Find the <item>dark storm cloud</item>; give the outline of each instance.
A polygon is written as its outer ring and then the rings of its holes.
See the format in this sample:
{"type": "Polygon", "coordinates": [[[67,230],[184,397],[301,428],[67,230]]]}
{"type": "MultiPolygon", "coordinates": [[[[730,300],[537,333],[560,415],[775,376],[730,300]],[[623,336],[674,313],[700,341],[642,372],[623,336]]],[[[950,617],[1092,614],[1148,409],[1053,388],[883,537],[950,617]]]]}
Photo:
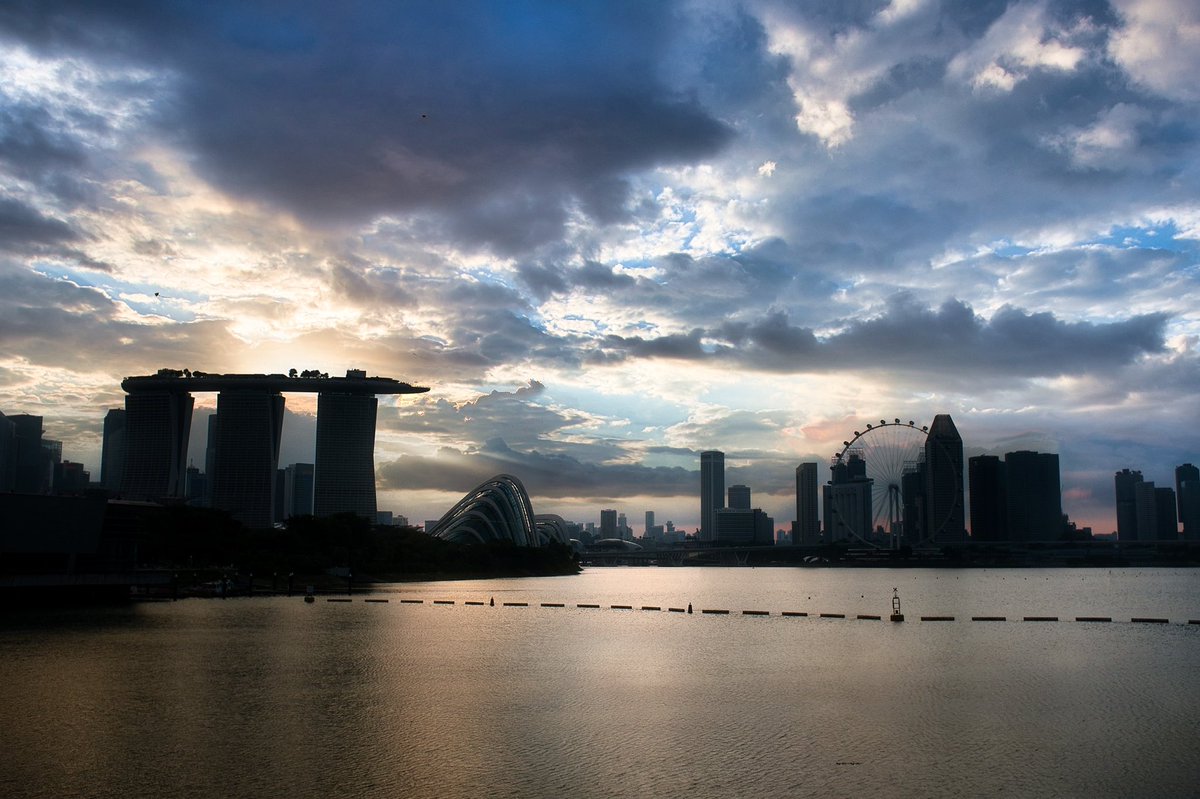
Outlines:
{"type": "Polygon", "coordinates": [[[50,172],[80,168],[86,161],[84,149],[80,142],[62,130],[60,121],[55,119],[46,109],[24,103],[8,101],[0,104],[0,161],[10,173],[28,179],[34,179],[50,172]]]}
{"type": "Polygon", "coordinates": [[[578,425],[587,420],[587,416],[544,406],[533,400],[543,394],[545,387],[537,381],[531,381],[526,385],[513,391],[494,390],[469,402],[457,403],[431,398],[380,418],[380,426],[388,429],[437,437],[443,440],[458,441],[466,440],[480,442],[503,436],[514,447],[552,449],[559,447],[548,438],[562,429],[578,425]]]}
{"type": "Polygon", "coordinates": [[[409,290],[404,286],[405,277],[398,269],[375,266],[359,258],[348,258],[330,265],[330,281],[335,290],[354,302],[362,306],[385,305],[403,307],[415,304],[415,299],[409,290]]]}
{"type": "Polygon", "coordinates": [[[625,172],[713,154],[731,133],[686,94],[667,88],[658,75],[657,58],[674,23],[671,5],[630,2],[560,3],[342,4],[335,13],[323,3],[279,8],[238,2],[183,6],[137,3],[123,5],[46,2],[9,10],[0,20],[0,27],[38,48],[88,50],[93,57],[166,70],[177,77],[161,123],[193,148],[199,169],[228,191],[271,202],[312,219],[357,221],[387,212],[432,209],[448,215],[452,232],[512,252],[558,236],[569,203],[602,220],[615,219],[626,195],[625,172]]]}
{"type": "Polygon", "coordinates": [[[447,448],[440,450],[436,457],[405,456],[398,460],[382,464],[377,471],[380,487],[410,490],[430,489],[466,492],[492,476],[503,473],[512,474],[520,479],[533,496],[562,498],[577,497],[676,496],[692,492],[699,481],[698,472],[678,467],[649,467],[638,464],[608,464],[582,461],[568,454],[547,454],[536,450],[520,451],[511,448],[503,438],[490,439],[477,449],[463,451],[447,448]]]}
{"type": "Polygon", "coordinates": [[[23,249],[30,245],[45,244],[58,244],[76,239],[78,235],[66,222],[46,216],[16,199],[0,197],[0,247],[23,249]]]}
{"type": "Polygon", "coordinates": [[[697,329],[687,334],[651,338],[611,336],[604,339],[602,357],[607,360],[630,358],[664,358],[734,363],[741,367],[786,372],[828,372],[859,368],[878,370],[911,370],[954,375],[964,373],[1025,378],[1081,374],[1129,365],[1144,355],[1163,353],[1166,314],[1148,314],[1110,323],[1066,322],[1049,313],[1030,313],[1007,305],[985,320],[963,302],[951,299],[935,310],[916,303],[909,295],[894,296],[883,314],[873,318],[849,320],[839,333],[818,338],[812,330],[792,325],[785,314],[775,310],[754,323],[729,323],[709,331],[697,329]]]}

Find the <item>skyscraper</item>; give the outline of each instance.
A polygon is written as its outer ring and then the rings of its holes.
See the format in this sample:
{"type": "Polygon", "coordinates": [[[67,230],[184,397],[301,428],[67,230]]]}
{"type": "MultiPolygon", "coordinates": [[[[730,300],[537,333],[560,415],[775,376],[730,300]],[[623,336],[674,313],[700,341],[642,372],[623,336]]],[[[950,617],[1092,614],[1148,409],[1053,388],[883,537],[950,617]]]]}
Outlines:
{"type": "Polygon", "coordinates": [[[797,521],[796,530],[797,536],[792,543],[810,546],[819,544],[818,502],[818,464],[814,462],[803,462],[796,469],[796,515],[797,521]]]}
{"type": "Polygon", "coordinates": [[[1142,473],[1138,471],[1132,471],[1126,468],[1114,474],[1117,530],[1118,540],[1123,541],[1138,540],[1138,525],[1136,503],[1135,486],[1143,481],[1142,473]]]}
{"type": "Polygon", "coordinates": [[[720,451],[703,451],[701,455],[701,485],[700,489],[701,511],[699,540],[704,541],[715,541],[715,511],[723,506],[725,494],[724,467],[724,453],[720,451]]]}
{"type": "Polygon", "coordinates": [[[121,484],[121,494],[129,499],[154,500],[183,497],[188,443],[194,400],[189,393],[169,390],[147,390],[127,394],[125,400],[125,464],[121,484]]]}
{"type": "Polygon", "coordinates": [[[371,519],[376,517],[376,493],[374,467],[374,446],[377,400],[373,394],[320,392],[318,399],[314,483],[314,512],[318,517],[348,512],[371,519]]]}
{"type": "Polygon", "coordinates": [[[225,389],[218,395],[216,437],[216,451],[213,484],[213,506],[230,512],[236,520],[251,528],[271,528],[274,516],[274,497],[285,400],[278,392],[260,389],[225,389]]]}
{"type": "Polygon", "coordinates": [[[728,498],[727,507],[732,509],[751,510],[751,490],[748,486],[740,485],[730,486],[728,490],[728,498]]]}
{"type": "Polygon", "coordinates": [[[600,513],[600,538],[605,539],[613,539],[618,537],[617,532],[617,511],[614,509],[602,509],[600,513]]]}
{"type": "Polygon", "coordinates": [[[651,537],[653,529],[655,526],[655,511],[646,511],[645,514],[644,531],[643,536],[647,538],[651,537]]]}
{"type": "Polygon", "coordinates": [[[104,419],[100,479],[101,483],[106,490],[113,494],[120,493],[125,459],[125,439],[126,411],[122,409],[109,409],[104,419]]]}
{"type": "Polygon", "coordinates": [[[1192,541],[1200,540],[1200,469],[1189,462],[1175,468],[1177,509],[1179,521],[1183,528],[1183,536],[1185,540],[1192,541]]]}
{"type": "Polygon", "coordinates": [[[992,542],[1005,540],[1007,535],[1006,506],[1004,487],[1004,476],[1005,464],[998,456],[984,455],[970,458],[968,462],[969,476],[971,535],[972,540],[978,542],[992,542]]]}
{"type": "Polygon", "coordinates": [[[1007,539],[1011,541],[1057,541],[1063,536],[1059,459],[1057,454],[1026,451],[1017,451],[1005,454],[1007,539]]]}
{"type": "Polygon", "coordinates": [[[842,482],[830,482],[823,487],[824,521],[824,532],[827,543],[873,538],[872,480],[868,478],[859,478],[842,482]]]}
{"type": "Polygon", "coordinates": [[[17,447],[16,440],[15,423],[0,412],[0,492],[10,492],[14,490],[16,465],[16,451],[17,447]]]}
{"type": "Polygon", "coordinates": [[[730,507],[716,510],[715,515],[715,539],[721,546],[760,546],[773,545],[773,519],[765,514],[761,509],[739,508],[730,507]]]}
{"type": "Polygon", "coordinates": [[[15,449],[14,466],[14,491],[18,493],[37,494],[48,494],[52,487],[54,459],[47,447],[48,441],[43,439],[43,417],[25,414],[17,414],[7,417],[13,424],[15,449]]]}
{"type": "Polygon", "coordinates": [[[289,464],[285,469],[283,506],[285,519],[295,516],[313,515],[314,464],[304,463],[289,464]]]}
{"type": "Polygon", "coordinates": [[[960,543],[965,541],[965,524],[963,478],[963,449],[962,440],[949,414],[938,414],[930,427],[925,444],[925,473],[927,538],[934,544],[960,543]]]}
{"type": "Polygon", "coordinates": [[[1156,530],[1155,539],[1161,541],[1177,541],[1179,532],[1175,491],[1169,487],[1155,487],[1155,514],[1156,530]]]}
{"type": "Polygon", "coordinates": [[[1135,512],[1136,524],[1136,541],[1153,541],[1157,539],[1159,530],[1158,523],[1158,498],[1154,481],[1141,481],[1134,485],[1135,512]]]}

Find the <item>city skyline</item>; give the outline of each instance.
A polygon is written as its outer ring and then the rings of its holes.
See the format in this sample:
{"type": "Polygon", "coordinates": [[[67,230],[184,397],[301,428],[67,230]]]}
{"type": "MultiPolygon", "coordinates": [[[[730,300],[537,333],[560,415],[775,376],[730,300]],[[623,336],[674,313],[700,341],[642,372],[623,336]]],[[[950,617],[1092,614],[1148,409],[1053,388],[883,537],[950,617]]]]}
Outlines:
{"type": "MultiPolygon", "coordinates": [[[[63,457],[62,442],[44,436],[42,417],[0,414],[0,424],[25,441],[0,436],[0,491],[79,494],[90,487],[124,499],[178,499],[228,510],[249,527],[264,527],[296,513],[328,516],[348,510],[376,519],[372,449],[377,400],[370,393],[419,394],[429,389],[349,369],[343,379],[316,371],[302,375],[215,374],[163,369],[153,376],[126,378],[127,409],[112,409],[105,415],[101,473],[89,484],[88,465],[63,457]],[[316,424],[316,452],[326,437],[327,499],[314,503],[314,464],[281,461],[282,386],[317,394],[326,422],[316,424]],[[185,475],[176,473],[189,437],[179,429],[190,416],[194,391],[219,391],[218,406],[226,399],[251,408],[274,406],[270,412],[238,416],[235,450],[222,441],[230,436],[213,413],[206,421],[205,471],[193,466],[196,450],[190,450],[185,475]],[[43,488],[33,488],[28,479],[38,470],[20,452],[36,439],[42,461],[55,466],[43,488]],[[295,484],[297,469],[307,470],[307,490],[295,484]],[[238,496],[222,496],[220,474],[238,496]],[[305,490],[306,500],[284,499],[305,490]],[[259,438],[266,444],[245,447],[259,438]],[[230,483],[229,468],[239,473],[230,483]]],[[[902,429],[923,437],[919,449],[890,436],[880,446],[864,444],[871,422],[829,462],[818,514],[819,463],[807,462],[795,466],[794,521],[771,532],[807,544],[849,539],[878,546],[889,512],[899,541],[948,544],[997,541],[1050,541],[1078,534],[1128,540],[1193,540],[1200,525],[1200,471],[1190,462],[1174,467],[1174,487],[1157,487],[1137,470],[1116,471],[1113,495],[1114,530],[1097,530],[1073,517],[1063,505],[1058,454],[1021,450],[964,458],[964,444],[950,415],[936,414],[931,427],[882,419],[877,430],[902,429]],[[892,485],[892,499],[872,498],[872,485],[885,492],[892,485]],[[851,492],[841,499],[831,498],[831,491],[851,492]],[[880,457],[882,472],[870,466],[880,457]]],[[[699,521],[693,531],[700,542],[718,539],[717,511],[752,510],[752,486],[726,483],[724,451],[699,452],[699,517],[713,519],[709,533],[699,521]]],[[[622,510],[600,509],[600,537],[631,538],[635,533],[622,510]]],[[[647,509],[642,534],[661,536],[664,526],[654,526],[655,509],[647,509]]],[[[596,526],[587,512],[566,522],[584,529],[596,526]]],[[[674,531],[677,524],[668,518],[665,529],[674,531]]],[[[769,527],[774,520],[758,509],[769,527]]]]}
{"type": "MultiPolygon", "coordinates": [[[[952,414],[969,457],[1026,450],[1059,455],[1064,511],[1099,534],[1116,529],[1112,474],[1130,467],[1158,486],[1175,486],[1174,466],[1197,461],[1196,396],[1200,396],[1200,113],[1193,77],[1200,64],[1200,9],[1190,2],[947,4],[920,2],[861,4],[710,3],[481,5],[465,11],[356,2],[332,15],[239,2],[128,11],[47,1],[0,13],[0,412],[43,416],[47,435],[99,479],[105,413],[122,405],[120,378],[164,367],[270,373],[306,365],[400,375],[434,390],[401,406],[381,398],[376,433],[377,505],[419,520],[437,516],[493,474],[519,474],[540,511],[585,520],[606,506],[697,527],[696,463],[703,450],[725,451],[728,484],[745,484],[779,527],[795,516],[795,465],[827,461],[865,420],[952,414]]],[[[316,399],[287,396],[278,463],[314,462],[316,399]]],[[[215,396],[196,398],[189,453],[203,453],[215,396]]]]}

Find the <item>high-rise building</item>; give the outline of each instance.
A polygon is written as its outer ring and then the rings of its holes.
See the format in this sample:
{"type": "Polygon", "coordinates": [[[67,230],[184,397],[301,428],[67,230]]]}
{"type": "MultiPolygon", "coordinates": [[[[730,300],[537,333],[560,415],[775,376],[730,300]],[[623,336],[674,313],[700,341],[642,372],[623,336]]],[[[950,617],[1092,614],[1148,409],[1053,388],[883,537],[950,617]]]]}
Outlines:
{"type": "Polygon", "coordinates": [[[206,451],[205,458],[206,492],[205,499],[207,507],[212,507],[214,486],[217,463],[217,437],[219,426],[219,419],[215,412],[208,417],[206,432],[206,451]]]}
{"type": "Polygon", "coordinates": [[[90,474],[85,468],[83,464],[70,461],[61,461],[54,465],[53,493],[58,495],[75,496],[83,495],[87,491],[90,480],[90,474]]]}
{"type": "Polygon", "coordinates": [[[121,491],[125,458],[125,441],[126,411],[122,409],[109,409],[106,414],[103,425],[103,434],[100,477],[101,485],[112,494],[116,494],[121,491]]]}
{"type": "Polygon", "coordinates": [[[746,510],[751,509],[751,489],[747,486],[738,484],[728,487],[728,501],[726,507],[733,509],[737,509],[746,510]]]}
{"type": "Polygon", "coordinates": [[[600,513],[600,538],[605,539],[613,539],[618,537],[617,528],[617,511],[614,509],[602,509],[600,513]]]}
{"type": "Polygon", "coordinates": [[[272,518],[274,524],[281,524],[285,522],[287,518],[284,506],[284,486],[286,474],[285,469],[277,468],[275,474],[273,496],[272,518]]]}
{"type": "Polygon", "coordinates": [[[814,462],[805,462],[796,467],[796,515],[797,523],[792,543],[808,546],[819,544],[818,489],[818,464],[814,462]]]}
{"type": "Polygon", "coordinates": [[[154,500],[183,497],[188,443],[194,400],[189,393],[169,390],[145,390],[126,394],[125,402],[125,466],[121,483],[121,494],[128,499],[154,500]]]}
{"type": "Polygon", "coordinates": [[[1155,539],[1161,541],[1177,541],[1179,536],[1177,510],[1175,491],[1169,487],[1155,487],[1155,513],[1156,530],[1155,539]]]}
{"type": "Polygon", "coordinates": [[[1005,454],[1007,539],[1011,541],[1056,541],[1062,538],[1064,527],[1062,513],[1059,459],[1057,454],[1026,451],[1016,451],[1005,454]]]}
{"type": "Polygon", "coordinates": [[[1155,485],[1153,481],[1142,481],[1134,484],[1135,515],[1136,521],[1136,537],[1132,540],[1145,541],[1153,541],[1157,539],[1159,530],[1158,525],[1158,499],[1155,485]]]}
{"type": "Polygon", "coordinates": [[[1006,504],[1004,488],[1005,463],[997,456],[983,455],[970,458],[968,462],[970,501],[971,539],[977,542],[992,542],[1005,540],[1007,535],[1006,504]]]}
{"type": "Polygon", "coordinates": [[[739,508],[730,508],[717,509],[715,516],[715,540],[718,544],[726,546],[765,546],[774,544],[773,519],[765,514],[761,509],[739,508]]]}
{"type": "Polygon", "coordinates": [[[1175,471],[1178,518],[1183,530],[1183,536],[1185,540],[1192,541],[1200,540],[1200,469],[1189,462],[1176,467],[1175,471]]]}
{"type": "Polygon", "coordinates": [[[643,537],[649,538],[652,534],[652,531],[655,526],[655,511],[646,511],[645,514],[644,530],[643,537]]]}
{"type": "Polygon", "coordinates": [[[626,514],[619,512],[617,522],[617,536],[623,540],[632,540],[632,534],[627,522],[626,514]]]}
{"type": "Polygon", "coordinates": [[[901,478],[902,518],[902,536],[911,546],[923,541],[926,527],[925,508],[927,494],[925,486],[924,450],[919,450],[917,461],[906,461],[903,467],[901,478]]]}
{"type": "Polygon", "coordinates": [[[285,400],[278,392],[264,389],[227,389],[220,392],[217,405],[216,454],[213,481],[213,506],[231,513],[233,517],[248,527],[264,529],[272,526],[274,515],[274,495],[285,400]]]}
{"type": "Polygon", "coordinates": [[[723,506],[725,491],[724,468],[724,453],[720,451],[703,451],[701,455],[701,485],[700,489],[701,511],[699,541],[715,541],[715,512],[723,506]]]}
{"type": "Polygon", "coordinates": [[[7,418],[13,423],[15,448],[14,467],[14,491],[18,493],[35,494],[48,494],[51,490],[53,482],[53,471],[55,460],[47,446],[47,441],[43,439],[43,417],[25,414],[15,414],[7,418]]]}
{"type": "Polygon", "coordinates": [[[870,538],[875,534],[872,529],[873,519],[872,494],[873,481],[867,477],[841,482],[831,482],[823,486],[824,524],[824,534],[828,543],[870,538]]]}
{"type": "Polygon", "coordinates": [[[312,515],[314,506],[314,464],[302,463],[295,463],[287,466],[285,470],[283,503],[285,519],[295,516],[312,515]]]}
{"type": "Polygon", "coordinates": [[[1132,471],[1126,468],[1114,475],[1116,514],[1118,541],[1132,541],[1138,539],[1138,523],[1136,505],[1135,486],[1143,481],[1142,473],[1138,471],[1132,471]]]}
{"type": "Polygon", "coordinates": [[[925,453],[926,524],[927,538],[933,543],[940,544],[959,543],[965,541],[965,522],[963,476],[963,447],[962,440],[949,414],[937,414],[929,429],[924,449],[925,453]]]}
{"type": "Polygon", "coordinates": [[[16,465],[16,455],[17,447],[15,427],[15,423],[0,412],[0,492],[14,492],[16,465]]]}
{"type": "Polygon", "coordinates": [[[314,513],[318,516],[328,516],[340,513],[351,513],[371,519],[376,515],[376,492],[374,468],[374,446],[377,400],[373,394],[320,392],[318,398],[314,483],[314,513]]]}
{"type": "Polygon", "coordinates": [[[211,494],[207,474],[200,471],[198,467],[189,464],[185,471],[185,497],[187,505],[199,507],[208,507],[211,494]]]}

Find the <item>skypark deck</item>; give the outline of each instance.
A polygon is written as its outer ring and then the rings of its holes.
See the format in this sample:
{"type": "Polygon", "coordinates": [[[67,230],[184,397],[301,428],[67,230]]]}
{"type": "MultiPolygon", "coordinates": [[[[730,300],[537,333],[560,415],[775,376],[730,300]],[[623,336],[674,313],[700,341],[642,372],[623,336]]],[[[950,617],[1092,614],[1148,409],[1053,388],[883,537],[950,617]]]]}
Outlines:
{"type": "Polygon", "coordinates": [[[125,377],[120,385],[126,393],[167,391],[184,393],[215,392],[230,390],[252,390],[287,393],[338,393],[368,395],[414,394],[428,392],[430,388],[414,386],[391,378],[355,374],[353,369],[346,377],[332,377],[305,372],[296,376],[281,374],[217,374],[171,370],[162,370],[156,375],[125,377]]]}

